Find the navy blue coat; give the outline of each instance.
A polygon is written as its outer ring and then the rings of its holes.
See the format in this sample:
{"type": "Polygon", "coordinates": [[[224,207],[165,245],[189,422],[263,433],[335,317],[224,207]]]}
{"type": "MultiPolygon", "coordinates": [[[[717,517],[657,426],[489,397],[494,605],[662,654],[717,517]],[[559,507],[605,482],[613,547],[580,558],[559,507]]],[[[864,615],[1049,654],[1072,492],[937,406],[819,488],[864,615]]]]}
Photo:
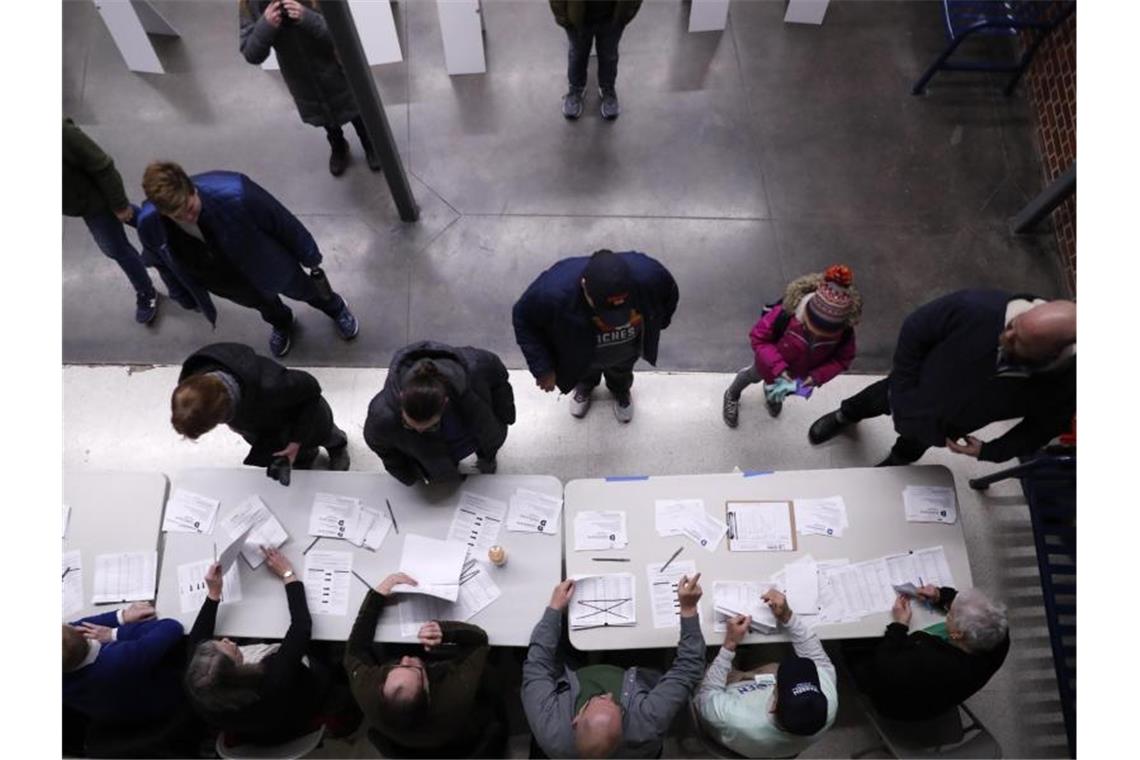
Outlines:
{"type": "MultiPolygon", "coordinates": [[[[199,225],[208,229],[220,250],[257,290],[270,297],[281,293],[298,271],[298,263],[312,268],[320,264],[322,257],[315,240],[301,222],[273,196],[244,174],[225,171],[213,171],[191,176],[202,203],[199,225]]],[[[165,226],[176,224],[165,217],[148,201],[142,206],[137,223],[138,236],[144,249],[144,260],[159,270],[171,291],[171,296],[186,306],[197,306],[212,324],[216,322],[216,309],[207,290],[179,266],[170,249],[165,226]]]]}
{"type": "MultiPolygon", "coordinates": [[[[587,372],[592,362],[596,346],[596,330],[592,320],[593,312],[585,298],[580,285],[589,257],[564,258],[539,275],[513,307],[513,322],[517,341],[524,355],[531,373],[538,378],[554,370],[558,388],[565,393],[571,391],[587,372]]],[[[634,281],[631,297],[633,305],[644,317],[642,357],[651,364],[656,364],[661,329],[668,328],[679,299],[677,283],[667,269],[654,259],[639,251],[618,252],[629,267],[634,281]]]]}
{"type": "Polygon", "coordinates": [[[183,627],[179,621],[172,619],[150,620],[119,625],[115,611],[80,619],[73,624],[88,622],[117,629],[117,640],[103,644],[94,662],[78,670],[64,673],[62,689],[63,704],[95,720],[122,723],[144,723],[170,715],[184,700],[180,670],[165,658],[182,643],[183,627]]]}
{"type": "Polygon", "coordinates": [[[1068,428],[1076,408],[1076,361],[1056,371],[1036,373],[1027,377],[999,377],[996,372],[999,334],[1005,329],[1005,311],[1010,300],[1028,297],[997,290],[975,289],[953,292],[919,308],[903,322],[889,378],[890,406],[896,431],[903,436],[931,446],[944,446],[946,438],[965,436],[995,421],[1024,418],[1004,435],[983,445],[978,459],[997,463],[1035,451],[1068,428]]]}

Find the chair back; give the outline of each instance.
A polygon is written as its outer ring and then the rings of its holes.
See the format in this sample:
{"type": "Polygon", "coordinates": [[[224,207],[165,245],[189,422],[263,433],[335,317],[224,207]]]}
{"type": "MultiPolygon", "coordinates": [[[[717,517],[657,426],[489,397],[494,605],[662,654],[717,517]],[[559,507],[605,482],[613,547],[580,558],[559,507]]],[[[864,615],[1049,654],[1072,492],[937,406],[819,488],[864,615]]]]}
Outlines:
{"type": "Polygon", "coordinates": [[[933,718],[916,721],[901,721],[887,718],[878,713],[867,701],[863,702],[868,716],[887,749],[898,758],[961,758],[998,759],[1002,757],[1001,745],[964,704],[933,718]],[[970,723],[963,726],[962,711],[970,718],[970,723]]]}
{"type": "Polygon", "coordinates": [[[215,751],[220,758],[231,758],[237,760],[294,760],[303,757],[321,745],[326,727],[322,726],[315,731],[276,745],[255,745],[251,744],[226,746],[224,733],[219,735],[215,744],[215,751]]]}

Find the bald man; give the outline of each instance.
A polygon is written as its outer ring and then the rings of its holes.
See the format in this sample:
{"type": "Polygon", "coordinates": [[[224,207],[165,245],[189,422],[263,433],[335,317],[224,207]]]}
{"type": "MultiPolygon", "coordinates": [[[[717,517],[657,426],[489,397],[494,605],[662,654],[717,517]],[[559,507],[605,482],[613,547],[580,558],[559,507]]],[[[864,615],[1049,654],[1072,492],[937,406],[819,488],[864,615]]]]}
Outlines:
{"type": "Polygon", "coordinates": [[[993,463],[1032,453],[1069,428],[1076,409],[1076,304],[1068,300],[1051,301],[997,290],[975,289],[954,292],[920,307],[905,320],[900,333],[890,375],[843,402],[838,410],[819,418],[809,429],[809,441],[818,445],[860,420],[890,413],[898,437],[890,453],[878,466],[904,465],[917,461],[930,446],[945,446],[957,453],[993,463]],[[970,434],[994,421],[1021,419],[1007,434],[984,442],[970,434]]]}
{"type": "Polygon", "coordinates": [[[635,667],[624,670],[612,665],[593,665],[574,670],[566,666],[561,634],[563,613],[572,601],[575,583],[569,579],[557,585],[540,622],[534,627],[523,669],[522,702],[534,739],[545,754],[552,758],[598,758],[614,756],[637,758],[661,756],[662,740],[678,712],[686,705],[703,675],[705,647],[697,610],[702,591],[697,573],[692,579],[682,578],[677,590],[680,609],[680,643],[671,668],[664,674],[635,667]]]}

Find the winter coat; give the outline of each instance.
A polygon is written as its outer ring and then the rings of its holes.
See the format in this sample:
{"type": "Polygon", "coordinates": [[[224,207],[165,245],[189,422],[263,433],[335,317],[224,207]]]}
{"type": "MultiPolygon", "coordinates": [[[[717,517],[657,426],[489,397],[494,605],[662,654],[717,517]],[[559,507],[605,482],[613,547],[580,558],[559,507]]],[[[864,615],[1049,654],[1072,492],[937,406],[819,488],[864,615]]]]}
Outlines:
{"type": "Polygon", "coordinates": [[[1023,417],[1022,421],[1004,435],[983,444],[978,460],[996,462],[1031,453],[1068,428],[1076,408],[1076,358],[1055,370],[1032,373],[1027,377],[999,376],[996,372],[999,334],[1004,330],[1007,304],[1019,296],[1004,291],[976,289],[953,292],[921,307],[906,318],[900,333],[889,378],[890,405],[896,431],[903,436],[931,446],[944,446],[947,437],[959,438],[997,421],[1023,417]]]}
{"type": "MultiPolygon", "coordinates": [[[[586,6],[590,0],[548,0],[557,24],[565,28],[581,28],[585,18],[586,6]]],[[[615,0],[613,21],[623,27],[629,23],[637,14],[642,4],[642,0],[615,0]]]]}
{"type": "MultiPolygon", "coordinates": [[[[564,393],[570,392],[590,368],[596,348],[596,330],[593,320],[593,311],[585,299],[580,283],[589,260],[584,256],[564,259],[557,262],[534,280],[513,307],[513,323],[517,340],[532,374],[538,379],[551,371],[555,372],[557,387],[564,393]]],[[[678,285],[667,269],[654,259],[639,251],[618,252],[629,267],[634,283],[631,293],[631,304],[643,315],[642,357],[651,364],[656,365],[661,330],[668,328],[679,299],[678,285]]]]}
{"type": "Polygon", "coordinates": [[[755,365],[766,383],[771,383],[785,370],[793,378],[802,379],[810,376],[815,386],[821,386],[850,367],[856,352],[854,329],[847,328],[839,336],[826,338],[811,336],[802,322],[795,315],[790,318],[781,336],[777,339],[774,333],[774,326],[784,307],[780,305],[769,310],[754,326],[749,335],[755,358],[755,365]]]}
{"type": "Polygon", "coordinates": [[[358,108],[336,53],[333,41],[320,11],[305,5],[305,11],[298,22],[286,22],[275,29],[262,15],[271,0],[250,0],[248,7],[243,7],[240,16],[240,51],[250,64],[262,64],[273,48],[284,80],[295,102],[303,122],[319,127],[335,127],[347,123],[358,115],[358,108]]]}
{"type": "Polygon", "coordinates": [[[364,437],[367,444],[381,459],[385,469],[407,486],[425,480],[429,482],[456,480],[460,475],[443,436],[432,432],[418,433],[405,427],[402,418],[401,394],[405,383],[418,363],[430,359],[443,376],[448,388],[449,406],[458,413],[477,445],[477,453],[482,457],[492,458],[506,440],[507,426],[514,423],[516,416],[513,394],[506,368],[495,353],[472,347],[453,347],[430,340],[412,344],[398,351],[392,359],[384,387],[371,401],[364,427],[364,437]]]}
{"type": "Polygon", "coordinates": [[[331,410],[323,399],[319,383],[312,375],[300,370],[286,368],[274,360],[258,355],[250,347],[237,343],[218,343],[205,346],[187,358],[182,366],[179,383],[193,375],[219,370],[225,371],[236,379],[241,391],[240,401],[228,425],[251,443],[251,449],[244,461],[245,465],[266,466],[272,461],[273,453],[282,450],[291,442],[299,442],[303,450],[322,443],[329,437],[333,423],[331,410]]]}
{"type": "MultiPolygon", "coordinates": [[[[201,200],[201,211],[198,224],[210,233],[212,241],[256,289],[269,298],[280,293],[298,272],[298,263],[312,268],[320,264],[322,257],[315,240],[301,222],[274,197],[244,174],[226,171],[213,171],[191,176],[192,181],[201,200]]],[[[172,291],[171,296],[187,307],[197,306],[212,324],[216,322],[217,313],[208,291],[179,266],[169,246],[166,226],[175,224],[167,219],[149,202],[144,203],[138,216],[138,235],[144,249],[143,258],[146,263],[157,268],[172,291]]]]}
{"type": "Polygon", "coordinates": [[[120,174],[116,169],[112,158],[107,154],[70,119],[63,119],[62,131],[62,211],[64,215],[78,217],[105,211],[115,211],[127,208],[129,204],[120,174]]]}

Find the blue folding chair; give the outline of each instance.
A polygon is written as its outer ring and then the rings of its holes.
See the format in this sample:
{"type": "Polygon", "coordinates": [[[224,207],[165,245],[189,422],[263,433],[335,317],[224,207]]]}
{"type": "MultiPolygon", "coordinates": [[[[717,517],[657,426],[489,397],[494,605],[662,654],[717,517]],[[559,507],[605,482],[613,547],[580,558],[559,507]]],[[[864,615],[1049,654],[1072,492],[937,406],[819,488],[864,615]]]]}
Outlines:
{"type": "Polygon", "coordinates": [[[1052,30],[1064,22],[1075,12],[1076,0],[1052,0],[1048,2],[1040,0],[943,0],[944,15],[949,44],[911,89],[911,95],[923,94],[928,83],[938,71],[987,71],[1014,74],[1003,91],[1006,96],[1011,94],[1042,43],[1052,30]],[[1008,37],[1020,35],[1023,30],[1029,30],[1031,39],[1017,62],[1005,63],[993,60],[973,59],[950,61],[950,57],[965,40],[976,35],[1008,37]]]}

